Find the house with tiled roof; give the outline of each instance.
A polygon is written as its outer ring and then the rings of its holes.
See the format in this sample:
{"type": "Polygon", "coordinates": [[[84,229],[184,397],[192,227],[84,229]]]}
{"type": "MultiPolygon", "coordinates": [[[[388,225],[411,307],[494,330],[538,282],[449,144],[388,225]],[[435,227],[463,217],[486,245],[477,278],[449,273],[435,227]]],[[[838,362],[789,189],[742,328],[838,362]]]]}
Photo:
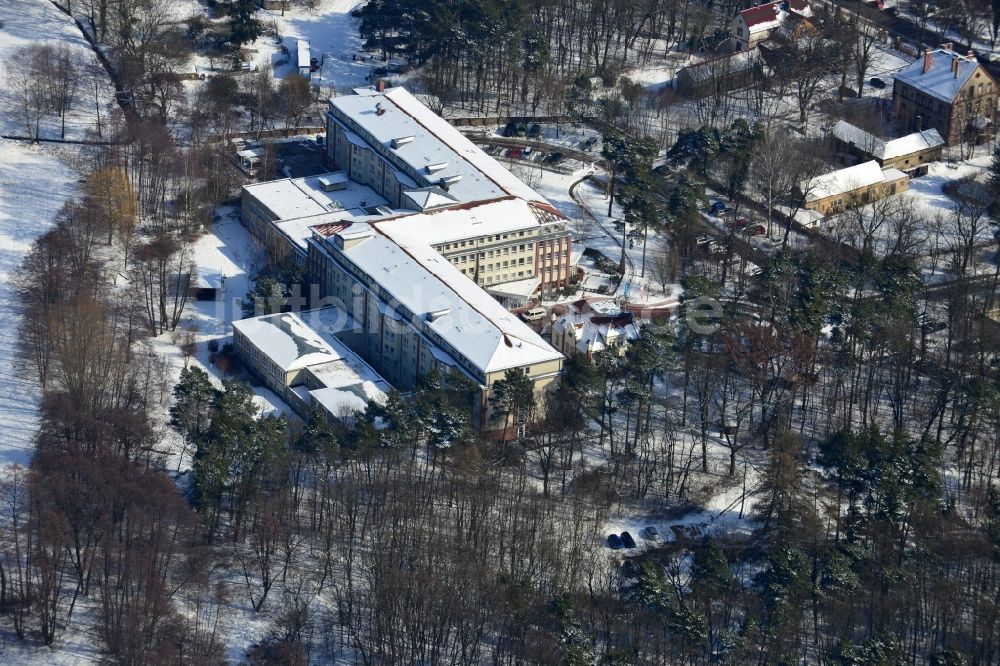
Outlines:
{"type": "Polygon", "coordinates": [[[742,10],[730,23],[730,45],[733,51],[747,50],[768,39],[774,31],[791,20],[798,20],[811,17],[812,12],[807,0],[790,0],[778,2],[771,2],[742,10]]]}
{"type": "Polygon", "coordinates": [[[893,92],[893,117],[910,131],[920,131],[933,128],[937,130],[948,145],[955,145],[967,139],[980,144],[992,137],[998,99],[997,84],[981,65],[972,51],[963,56],[951,49],[952,44],[947,44],[936,50],[927,49],[922,58],[895,74],[893,92]]]}

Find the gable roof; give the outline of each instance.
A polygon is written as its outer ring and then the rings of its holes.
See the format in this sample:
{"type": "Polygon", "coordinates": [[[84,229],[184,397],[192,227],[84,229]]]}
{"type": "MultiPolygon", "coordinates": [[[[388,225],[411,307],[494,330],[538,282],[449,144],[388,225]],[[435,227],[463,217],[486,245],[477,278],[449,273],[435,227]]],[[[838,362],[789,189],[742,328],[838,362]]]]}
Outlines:
{"type": "Polygon", "coordinates": [[[944,145],[944,140],[936,129],[930,129],[917,132],[893,140],[883,140],[860,128],[842,120],[834,126],[832,132],[834,137],[843,142],[853,145],[866,154],[883,161],[942,146],[944,145]]]}
{"type": "Polygon", "coordinates": [[[331,243],[325,242],[319,246],[334,257],[341,255],[359,272],[368,276],[384,290],[388,303],[386,315],[400,319],[406,314],[415,330],[430,336],[433,343],[449,355],[461,357],[483,375],[512,368],[562,359],[562,355],[542,339],[530,328],[425,242],[416,238],[391,238],[382,233],[382,229],[366,223],[356,223],[336,236],[361,238],[361,242],[345,247],[336,246],[336,255],[328,249],[331,243]]]}
{"type": "Polygon", "coordinates": [[[781,21],[781,8],[779,2],[772,2],[741,10],[740,15],[751,33],[757,32],[774,28],[780,25],[781,21]]]}
{"type": "Polygon", "coordinates": [[[447,121],[432,111],[403,87],[395,87],[384,92],[370,91],[364,94],[348,95],[331,98],[329,104],[331,115],[336,122],[343,124],[344,117],[354,124],[354,131],[368,136],[356,138],[364,144],[378,144],[423,180],[425,185],[439,184],[444,178],[448,193],[460,201],[472,201],[511,195],[530,201],[545,201],[542,197],[472,142],[447,121]]]}
{"type": "Polygon", "coordinates": [[[847,193],[879,183],[895,180],[906,175],[893,168],[883,169],[874,159],[866,162],[818,176],[804,183],[803,187],[806,191],[806,201],[811,202],[823,199],[828,197],[847,193]]]}
{"type": "Polygon", "coordinates": [[[684,67],[678,71],[678,76],[682,72],[695,82],[710,80],[718,76],[733,75],[749,71],[760,64],[759,53],[757,47],[751,49],[738,51],[720,56],[695,64],[684,67]]]}
{"type": "Polygon", "coordinates": [[[963,56],[948,48],[939,48],[925,55],[894,75],[894,78],[940,100],[951,103],[964,85],[980,67],[974,55],[963,56]],[[930,62],[926,72],[924,71],[925,63],[929,57],[930,62]]]}

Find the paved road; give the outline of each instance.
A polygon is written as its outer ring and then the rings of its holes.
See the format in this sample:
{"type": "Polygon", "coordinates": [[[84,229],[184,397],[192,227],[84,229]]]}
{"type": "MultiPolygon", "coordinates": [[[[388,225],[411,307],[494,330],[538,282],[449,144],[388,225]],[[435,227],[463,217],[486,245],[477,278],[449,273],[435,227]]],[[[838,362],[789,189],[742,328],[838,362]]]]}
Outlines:
{"type": "Polygon", "coordinates": [[[511,137],[500,137],[492,135],[467,132],[465,136],[474,143],[480,145],[492,145],[508,147],[529,147],[533,149],[551,153],[560,153],[566,158],[575,159],[585,164],[594,164],[603,167],[603,160],[600,154],[581,151],[556,144],[552,144],[537,140],[511,137]]]}

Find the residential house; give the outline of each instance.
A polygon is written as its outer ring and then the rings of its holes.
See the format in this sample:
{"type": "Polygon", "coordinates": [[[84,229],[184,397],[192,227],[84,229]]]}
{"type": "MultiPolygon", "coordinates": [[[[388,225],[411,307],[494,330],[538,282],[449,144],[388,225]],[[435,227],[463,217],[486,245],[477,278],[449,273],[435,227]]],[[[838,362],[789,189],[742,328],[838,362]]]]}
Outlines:
{"type": "Polygon", "coordinates": [[[697,64],[687,66],[678,71],[676,78],[676,88],[678,92],[688,97],[697,99],[725,93],[730,91],[748,87],[760,82],[764,75],[760,54],[756,48],[745,50],[713,58],[697,64]]]}
{"type": "Polygon", "coordinates": [[[883,169],[876,160],[871,160],[860,164],[818,176],[800,185],[797,189],[797,196],[805,196],[804,209],[814,210],[824,216],[841,212],[850,205],[858,203],[866,204],[885,197],[908,190],[909,177],[901,171],[892,167],[883,169]]]}
{"type": "Polygon", "coordinates": [[[807,0],[789,0],[780,2],[771,2],[742,10],[730,23],[730,46],[733,51],[738,51],[751,49],[769,38],[774,31],[791,21],[796,21],[813,16],[807,0]]]}
{"type": "Polygon", "coordinates": [[[950,43],[941,48],[935,50],[927,49],[922,58],[895,74],[893,93],[893,116],[911,132],[935,128],[949,147],[964,141],[980,144],[992,137],[998,99],[997,84],[981,65],[973,52],[961,55],[952,50],[950,43]]]}
{"type": "Polygon", "coordinates": [[[591,301],[582,299],[569,305],[569,310],[553,322],[550,331],[551,344],[564,355],[581,354],[592,357],[594,353],[611,349],[625,350],[626,344],[639,337],[639,325],[633,313],[622,310],[616,302],[610,299],[591,301]]]}
{"type": "Polygon", "coordinates": [[[831,131],[831,135],[838,149],[865,160],[875,160],[882,168],[893,167],[904,172],[912,178],[927,173],[927,164],[940,159],[945,142],[938,131],[932,128],[912,133],[896,139],[882,139],[841,119],[836,123],[831,131]]]}

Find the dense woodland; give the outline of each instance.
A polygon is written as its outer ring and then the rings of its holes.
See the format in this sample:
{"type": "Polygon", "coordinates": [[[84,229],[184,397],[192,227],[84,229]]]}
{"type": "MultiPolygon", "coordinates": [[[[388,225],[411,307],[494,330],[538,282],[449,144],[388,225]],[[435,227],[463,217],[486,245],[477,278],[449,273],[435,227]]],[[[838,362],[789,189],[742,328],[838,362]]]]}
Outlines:
{"type": "MultiPolygon", "coordinates": [[[[250,663],[735,664],[1000,664],[1000,328],[990,319],[1000,270],[983,273],[977,237],[990,226],[1000,185],[1000,159],[989,180],[956,187],[954,212],[929,220],[901,198],[869,215],[848,209],[838,221],[844,235],[800,247],[786,241],[751,283],[735,272],[741,240],[731,233],[721,254],[706,256],[694,244],[706,182],[748,207],[748,191],[796,210],[805,195],[792,187],[821,168],[822,150],[776,126],[763,100],[750,118],[733,117],[734,96],[706,102],[694,123],[665,132],[659,119],[633,123],[627,113],[603,114],[606,184],[623,207],[633,241],[646,247],[643,272],[686,286],[679,318],[652,322],[624,353],[570,358],[555,394],[537,403],[523,377],[510,374],[493,393],[499,428],[524,409],[537,417],[523,437],[499,442],[471,428],[471,388],[459,377],[428,377],[414,390],[341,424],[257,417],[246,378],[220,348],[221,386],[191,362],[173,387],[149,338],[170,334],[189,357],[193,343],[179,326],[185,302],[170,285],[190,272],[188,246],[237,189],[223,149],[205,138],[231,130],[233,100],[260,123],[277,116],[294,126],[308,104],[299,81],[213,79],[191,100],[169,82],[167,47],[206,48],[175,24],[155,21],[157,2],[74,0],[69,8],[106,46],[124,99],[106,116],[102,144],[80,152],[81,194],[34,245],[21,274],[23,369],[44,391],[32,465],[6,473],[0,487],[0,621],[12,640],[55,646],[83,632],[112,663],[218,663],[226,659],[235,608],[268,620],[267,635],[244,656],[250,663]],[[723,511],[747,529],[677,537],[624,566],[602,545],[607,518],[621,512],[678,519],[724,491],[737,499],[723,511]],[[690,326],[702,298],[725,302],[717,327],[690,326]],[[950,277],[927,287],[916,265],[927,254],[950,277]],[[669,172],[651,168],[664,138],[669,172]],[[946,325],[929,331],[922,311],[946,325]]],[[[577,78],[682,43],[701,45],[718,25],[719,6],[664,2],[372,2],[361,10],[361,30],[372,46],[409,59],[443,102],[485,109],[539,103],[570,89],[589,117],[602,111],[577,78]]],[[[82,102],[64,74],[74,63],[52,50],[24,59],[64,75],[24,78],[25,122],[82,102]]],[[[864,72],[858,57],[819,59],[805,58],[812,77],[864,72]]],[[[238,8],[219,34],[247,42],[262,26],[238,8]]],[[[262,269],[256,295],[271,294],[290,273],[262,269]]],[[[796,80],[804,114],[811,100],[809,77],[796,80]]],[[[828,49],[828,42],[807,40],[796,48],[828,49]]],[[[664,104],[639,95],[637,105],[664,104]]]]}

